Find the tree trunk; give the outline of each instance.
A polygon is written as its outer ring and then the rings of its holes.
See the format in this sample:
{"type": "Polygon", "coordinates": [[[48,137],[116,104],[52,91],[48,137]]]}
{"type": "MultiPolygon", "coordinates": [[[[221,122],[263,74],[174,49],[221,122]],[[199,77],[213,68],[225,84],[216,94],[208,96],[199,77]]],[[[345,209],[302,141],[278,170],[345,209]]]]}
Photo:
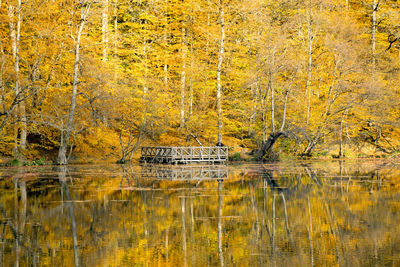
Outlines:
{"type": "Polygon", "coordinates": [[[220,11],[219,9],[220,15],[220,26],[221,28],[220,47],[218,59],[217,74],[217,102],[218,124],[218,139],[217,143],[218,145],[222,145],[222,132],[223,128],[222,113],[222,96],[221,79],[222,65],[224,52],[225,32],[224,17],[223,0],[220,0],[220,11]]]}
{"type": "Polygon", "coordinates": [[[271,94],[271,122],[272,132],[274,135],[275,131],[275,100],[274,93],[272,72],[270,69],[269,76],[269,86],[271,94]]]}
{"type": "Polygon", "coordinates": [[[84,10],[83,10],[81,14],[81,18],[77,34],[75,41],[75,52],[74,50],[75,55],[73,77],[73,85],[71,99],[70,110],[68,116],[67,124],[65,128],[66,129],[62,129],[61,138],[61,142],[58,155],[58,162],[60,165],[64,165],[68,163],[68,160],[66,156],[67,149],[69,142],[70,137],[74,127],[74,121],[76,105],[77,90],[79,69],[80,55],[80,44],[82,32],[90,9],[90,3],[86,2],[86,6],[84,10]]]}
{"type": "MultiPolygon", "coordinates": [[[[139,131],[139,134],[137,138],[136,142],[134,146],[131,150],[129,156],[129,161],[132,161],[133,156],[134,152],[136,152],[140,145],[142,140],[143,131],[142,127],[139,131]]],[[[145,124],[145,120],[146,120],[145,118],[143,124],[145,124]]]]}
{"type": "MultiPolygon", "coordinates": [[[[276,133],[275,132],[275,98],[274,91],[273,78],[274,72],[273,74],[274,62],[274,56],[272,52],[271,41],[271,36],[270,31],[269,29],[268,36],[268,85],[268,89],[271,95],[270,101],[271,100],[270,106],[271,116],[271,122],[272,134],[276,133]]],[[[271,29],[271,27],[268,28],[271,29]]]]}
{"type": "Polygon", "coordinates": [[[182,60],[181,81],[181,89],[180,110],[180,127],[184,128],[185,120],[185,99],[186,79],[186,62],[187,50],[186,31],[186,27],[182,27],[181,32],[182,30],[182,60]]]}
{"type": "MultiPolygon", "coordinates": [[[[287,99],[289,91],[288,89],[285,93],[285,97],[283,110],[282,121],[280,131],[275,133],[275,128],[273,125],[272,129],[272,133],[269,136],[267,140],[266,137],[266,126],[263,130],[263,139],[260,151],[259,150],[258,160],[262,160],[264,159],[266,155],[270,155],[273,149],[273,147],[275,143],[281,135],[282,136],[287,137],[287,134],[283,131],[284,129],[286,117],[286,113],[287,99]]],[[[270,110],[273,114],[274,110],[274,109],[270,110]]],[[[272,118],[272,124],[274,125],[274,121],[272,118]]],[[[272,101],[271,106],[275,105],[272,101]]],[[[273,96],[271,96],[271,99],[273,99],[273,96]]]]}
{"type": "Polygon", "coordinates": [[[266,89],[268,90],[261,91],[260,94],[261,105],[261,109],[262,115],[261,113],[262,119],[262,144],[265,144],[267,141],[267,135],[268,137],[267,131],[268,127],[267,122],[267,102],[269,101],[265,101],[268,99],[270,90],[266,89]]]}
{"type": "Polygon", "coordinates": [[[102,38],[103,52],[102,50],[103,56],[103,61],[107,61],[108,53],[108,0],[103,0],[102,17],[102,38]]]}
{"type": "MultiPolygon", "coordinates": [[[[145,100],[147,99],[148,91],[148,85],[149,61],[149,51],[151,47],[151,42],[149,45],[148,42],[148,36],[144,35],[143,36],[143,61],[144,69],[143,76],[144,74],[143,81],[143,92],[144,96],[143,99],[145,100]]],[[[140,22],[141,27],[146,27],[147,23],[146,21],[140,22]]],[[[147,13],[149,13],[149,7],[147,4],[145,11],[147,13]]]]}
{"type": "Polygon", "coordinates": [[[339,158],[343,158],[344,157],[343,144],[343,126],[344,114],[343,114],[341,119],[340,126],[339,141],[340,141],[339,152],[338,156],[339,158]]]}
{"type": "MultiPolygon", "coordinates": [[[[166,91],[168,88],[168,66],[166,62],[164,64],[164,87],[166,91]]],[[[165,61],[167,61],[166,59],[165,61]]]]}
{"type": "Polygon", "coordinates": [[[249,122],[248,135],[249,137],[253,136],[254,132],[254,124],[257,116],[257,112],[258,94],[257,95],[258,89],[258,81],[256,81],[255,86],[251,86],[250,91],[251,89],[252,102],[250,115],[249,122]]]}
{"type": "Polygon", "coordinates": [[[164,83],[164,90],[167,91],[168,89],[168,38],[167,34],[168,16],[169,16],[168,11],[168,0],[165,0],[164,6],[165,8],[164,15],[166,19],[165,18],[164,33],[163,31],[164,39],[164,47],[165,45],[164,54],[164,69],[163,67],[164,75],[163,79],[164,83]]]}
{"type": "Polygon", "coordinates": [[[189,115],[191,116],[193,113],[193,71],[194,65],[193,67],[194,62],[193,53],[193,33],[191,33],[190,46],[190,75],[189,94],[189,115]]]}
{"type": "MultiPolygon", "coordinates": [[[[18,0],[18,5],[16,9],[14,6],[9,5],[8,10],[10,34],[12,50],[12,55],[14,62],[15,82],[15,86],[14,91],[16,98],[20,93],[20,83],[19,78],[20,74],[19,55],[20,33],[22,19],[21,18],[21,8],[22,4],[21,0],[18,0]],[[16,24],[14,21],[15,14],[17,18],[16,24]]],[[[21,124],[17,123],[15,127],[15,133],[16,131],[15,139],[14,154],[19,157],[20,153],[20,149],[25,151],[26,147],[27,127],[25,107],[25,102],[21,101],[16,108],[16,113],[17,121],[20,120],[21,124]],[[20,134],[20,139],[18,143],[18,134],[20,134]]]]}
{"type": "Polygon", "coordinates": [[[287,100],[289,92],[289,91],[288,89],[285,93],[284,107],[283,110],[282,121],[280,131],[283,132],[285,124],[286,118],[287,101],[287,100]]]}
{"type": "Polygon", "coordinates": [[[114,58],[116,58],[119,56],[117,55],[118,49],[118,15],[117,11],[118,7],[118,0],[115,0],[114,7],[113,6],[114,24],[114,58]]]}
{"type": "MultiPolygon", "coordinates": [[[[113,58],[116,62],[116,66],[117,66],[118,58],[118,42],[119,38],[118,31],[118,0],[114,0],[113,7],[114,26],[113,46],[113,58]]],[[[118,77],[118,72],[115,68],[114,75],[114,81],[117,81],[118,77]]]]}
{"type": "MultiPolygon", "coordinates": [[[[0,89],[1,93],[0,100],[0,105],[1,111],[2,113],[6,113],[5,103],[3,101],[5,95],[4,80],[4,72],[6,68],[5,66],[6,60],[6,56],[4,52],[4,49],[2,41],[0,39],[0,56],[1,54],[0,61],[0,89]]],[[[3,128],[0,128],[0,132],[1,130],[3,128]]]]}
{"type": "Polygon", "coordinates": [[[268,138],[266,142],[263,142],[262,146],[259,152],[258,159],[259,160],[263,160],[265,156],[270,154],[276,141],[277,141],[280,136],[286,136],[286,133],[280,131],[276,133],[271,133],[268,138]]]}
{"type": "Polygon", "coordinates": [[[306,125],[308,125],[310,117],[311,101],[311,92],[312,60],[312,51],[313,39],[312,28],[313,24],[312,13],[312,0],[310,0],[309,3],[308,27],[308,58],[307,73],[306,88],[305,92],[306,110],[306,125]]]}
{"type": "Polygon", "coordinates": [[[321,132],[320,134],[321,129],[318,129],[316,134],[309,142],[307,146],[302,155],[308,157],[310,157],[312,154],[312,152],[316,146],[320,141],[320,139],[322,136],[321,132]]]}
{"type": "Polygon", "coordinates": [[[379,4],[380,3],[376,1],[378,0],[373,0],[372,10],[371,27],[371,53],[372,51],[371,58],[371,65],[372,73],[373,77],[375,75],[376,61],[376,38],[375,38],[377,22],[376,19],[376,14],[378,10],[379,4]]]}
{"type": "Polygon", "coordinates": [[[148,94],[148,57],[148,50],[146,41],[146,38],[144,38],[145,40],[143,40],[143,49],[144,61],[143,59],[144,69],[143,85],[143,89],[144,99],[146,99],[148,94]]]}

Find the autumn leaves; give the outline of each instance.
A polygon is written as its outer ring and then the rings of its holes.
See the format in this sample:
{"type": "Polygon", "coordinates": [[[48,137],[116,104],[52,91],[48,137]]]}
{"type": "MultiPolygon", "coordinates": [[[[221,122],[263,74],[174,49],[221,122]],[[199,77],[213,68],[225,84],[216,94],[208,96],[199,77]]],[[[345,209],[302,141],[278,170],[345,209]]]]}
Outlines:
{"type": "Polygon", "coordinates": [[[126,160],[132,159],[135,152],[142,143],[190,145],[192,135],[204,145],[220,142],[232,146],[242,143],[253,148],[265,146],[268,136],[283,132],[290,132],[292,139],[278,139],[282,153],[312,155],[317,147],[328,146],[341,155],[347,150],[353,150],[365,134],[384,135],[387,140],[381,143],[390,152],[398,146],[395,141],[400,132],[395,122],[399,114],[392,99],[399,99],[395,81],[399,78],[398,66],[399,62],[396,41],[388,51],[388,38],[394,41],[398,7],[388,2],[364,1],[293,1],[147,0],[127,1],[123,0],[22,2],[16,0],[2,2],[0,8],[1,22],[0,71],[1,103],[0,124],[2,134],[0,150],[11,156],[32,157],[47,150],[58,150],[58,163],[65,164],[72,153],[109,155],[113,153],[126,160]],[[371,121],[379,131],[360,134],[361,125],[371,121]]]}

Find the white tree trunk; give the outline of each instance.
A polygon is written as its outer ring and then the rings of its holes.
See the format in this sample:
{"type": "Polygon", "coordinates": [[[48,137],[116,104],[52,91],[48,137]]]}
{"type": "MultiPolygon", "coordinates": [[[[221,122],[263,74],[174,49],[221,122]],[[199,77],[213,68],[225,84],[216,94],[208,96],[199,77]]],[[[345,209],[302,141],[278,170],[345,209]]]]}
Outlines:
{"type": "MultiPolygon", "coordinates": [[[[118,31],[118,10],[117,12],[118,6],[118,0],[115,0],[115,1],[113,5],[114,26],[114,30],[113,47],[113,56],[114,60],[118,60],[118,42],[119,38],[118,31]]],[[[115,70],[114,73],[114,80],[117,81],[118,77],[118,71],[115,70]]]]}
{"type": "Polygon", "coordinates": [[[376,15],[378,9],[379,1],[377,4],[377,0],[373,0],[372,10],[371,27],[371,47],[372,53],[371,57],[372,63],[371,61],[372,67],[371,65],[372,71],[372,75],[376,74],[375,73],[376,65],[376,27],[377,26],[376,15]]]}
{"type": "Polygon", "coordinates": [[[165,0],[164,7],[165,7],[164,16],[166,19],[165,18],[164,33],[163,31],[164,39],[164,43],[165,47],[164,52],[164,78],[163,76],[164,84],[164,88],[166,92],[168,89],[168,41],[167,30],[168,18],[167,20],[168,12],[168,0],[165,0]]]}
{"type": "Polygon", "coordinates": [[[267,109],[268,100],[270,91],[269,88],[267,88],[260,93],[261,104],[261,108],[262,124],[263,125],[262,132],[262,142],[264,145],[267,141],[268,137],[267,128],[268,130],[267,114],[268,110],[267,109]]]}
{"type": "Polygon", "coordinates": [[[286,118],[287,103],[288,93],[289,95],[289,91],[288,89],[285,93],[284,107],[283,108],[282,122],[281,126],[280,131],[283,132],[285,124],[286,118]]]}
{"type": "Polygon", "coordinates": [[[118,11],[117,13],[118,5],[118,0],[115,0],[113,14],[114,12],[114,57],[117,58],[118,46],[118,11]]]}
{"type": "Polygon", "coordinates": [[[343,127],[344,113],[341,118],[340,124],[339,141],[340,141],[339,148],[339,158],[343,158],[344,157],[343,144],[343,127]]]}
{"type": "Polygon", "coordinates": [[[186,79],[186,62],[187,50],[186,31],[186,27],[182,27],[181,32],[182,30],[182,60],[181,81],[181,89],[180,110],[180,127],[184,127],[185,121],[185,99],[186,79]]]}
{"type": "Polygon", "coordinates": [[[102,38],[103,52],[102,50],[103,56],[103,61],[107,61],[108,53],[108,10],[108,0],[103,0],[102,19],[102,38]]]}
{"type": "Polygon", "coordinates": [[[146,40],[143,41],[143,45],[144,67],[144,73],[143,86],[143,90],[145,99],[148,93],[148,81],[147,83],[148,77],[148,50],[146,42],[146,40]]]}
{"type": "Polygon", "coordinates": [[[191,116],[193,113],[193,71],[194,65],[193,67],[194,62],[193,53],[193,34],[191,34],[190,54],[190,77],[189,94],[189,115],[191,116]]]}
{"type": "Polygon", "coordinates": [[[274,73],[273,72],[275,55],[273,50],[271,46],[271,36],[269,31],[268,36],[268,86],[268,90],[269,90],[271,94],[271,99],[270,97],[271,103],[270,109],[271,113],[271,122],[272,134],[276,133],[275,132],[275,102],[274,87],[273,82],[274,84],[273,77],[274,73]]]}
{"type": "Polygon", "coordinates": [[[221,28],[220,47],[218,59],[217,74],[217,103],[218,125],[218,139],[217,143],[222,145],[222,132],[223,128],[222,113],[222,97],[221,78],[222,66],[224,51],[225,34],[224,13],[223,4],[223,0],[220,0],[220,26],[221,28]]]}
{"type": "Polygon", "coordinates": [[[257,117],[257,103],[258,99],[257,96],[257,92],[258,82],[256,81],[255,85],[250,87],[250,90],[252,102],[249,120],[248,135],[251,136],[254,130],[253,129],[256,117],[257,117]]]}
{"type": "Polygon", "coordinates": [[[310,0],[309,3],[308,25],[308,58],[307,73],[306,88],[305,92],[306,110],[306,124],[308,125],[310,117],[311,101],[311,88],[312,68],[312,53],[313,37],[312,28],[313,24],[312,15],[312,0],[310,0]]]}
{"type": "Polygon", "coordinates": [[[273,80],[273,75],[271,71],[269,73],[269,87],[271,94],[271,122],[272,132],[274,135],[275,131],[275,99],[274,95],[273,80]]]}
{"type": "Polygon", "coordinates": [[[71,99],[70,110],[68,116],[67,123],[61,134],[61,142],[58,155],[58,162],[60,165],[64,165],[68,163],[68,160],[66,154],[70,139],[71,134],[74,128],[74,121],[76,105],[77,91],[78,80],[80,57],[80,44],[82,32],[87,18],[89,14],[90,7],[90,3],[85,2],[85,7],[81,14],[81,17],[77,34],[75,41],[75,47],[74,51],[75,55],[74,63],[73,78],[73,85],[71,99]]]}
{"type": "MultiPolygon", "coordinates": [[[[20,69],[19,60],[20,62],[19,53],[20,36],[21,22],[21,10],[22,4],[21,0],[18,0],[18,6],[16,7],[9,5],[8,10],[10,34],[11,43],[13,60],[14,60],[15,84],[14,92],[17,97],[20,93],[20,83],[19,79],[20,73],[20,69]],[[15,16],[17,16],[15,24],[15,16]]],[[[15,141],[14,154],[19,155],[20,149],[22,150],[26,149],[27,125],[26,119],[25,102],[21,101],[16,108],[16,112],[17,122],[19,119],[22,123],[15,126],[16,137],[15,135],[15,141]],[[18,133],[20,130],[20,139],[18,143],[18,133]]]]}

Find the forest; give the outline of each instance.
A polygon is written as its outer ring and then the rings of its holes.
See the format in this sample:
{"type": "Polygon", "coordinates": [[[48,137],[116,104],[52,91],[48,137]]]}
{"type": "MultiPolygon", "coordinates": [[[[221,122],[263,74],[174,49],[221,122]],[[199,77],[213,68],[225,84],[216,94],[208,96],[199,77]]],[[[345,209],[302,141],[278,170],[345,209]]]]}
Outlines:
{"type": "Polygon", "coordinates": [[[400,1],[394,0],[109,0],[0,0],[0,152],[2,157],[33,160],[43,158],[62,164],[78,159],[118,159],[124,162],[137,159],[140,145],[227,145],[231,151],[254,159],[302,157],[391,157],[400,154],[400,87],[400,1]]]}

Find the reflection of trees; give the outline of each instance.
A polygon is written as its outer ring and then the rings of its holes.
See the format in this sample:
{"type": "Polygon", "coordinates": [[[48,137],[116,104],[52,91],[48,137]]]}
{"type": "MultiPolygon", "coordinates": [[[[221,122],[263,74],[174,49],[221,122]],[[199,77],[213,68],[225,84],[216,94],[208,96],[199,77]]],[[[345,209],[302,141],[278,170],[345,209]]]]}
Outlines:
{"type": "Polygon", "coordinates": [[[15,266],[19,267],[20,249],[20,240],[19,236],[21,232],[22,235],[23,233],[25,223],[24,220],[25,216],[24,211],[26,212],[26,189],[25,184],[24,182],[20,183],[18,178],[14,178],[14,192],[15,190],[14,197],[15,195],[14,200],[15,201],[14,205],[16,208],[14,215],[15,229],[14,227],[15,235],[15,266]],[[23,210],[21,214],[21,225],[20,227],[19,215],[18,190],[18,185],[20,186],[21,190],[21,199],[23,207],[23,210]]]}
{"type": "Polygon", "coordinates": [[[185,199],[183,196],[181,199],[181,203],[182,221],[182,244],[183,256],[184,266],[186,267],[187,265],[187,252],[186,235],[186,223],[185,214],[186,216],[185,207],[185,199]]]}
{"type": "Polygon", "coordinates": [[[307,197],[308,210],[309,220],[307,227],[306,227],[307,229],[309,241],[310,255],[310,265],[313,266],[314,266],[314,258],[313,233],[313,227],[311,211],[311,207],[309,198],[307,197]]]}
{"type": "Polygon", "coordinates": [[[52,266],[75,265],[90,266],[99,265],[130,266],[134,263],[138,265],[223,266],[228,265],[275,266],[298,265],[380,265],[384,257],[388,263],[400,255],[394,247],[400,246],[399,225],[400,216],[397,203],[399,187],[388,188],[388,172],[370,170],[361,172],[348,169],[346,165],[338,162],[334,174],[315,168],[311,165],[296,166],[295,171],[282,168],[278,166],[260,168],[252,174],[230,171],[230,177],[219,182],[215,179],[198,181],[172,181],[139,177],[140,168],[127,165],[125,171],[116,165],[111,175],[103,172],[99,175],[78,175],[76,169],[54,173],[57,179],[31,180],[22,178],[5,180],[0,180],[0,187],[5,188],[0,198],[1,212],[0,235],[0,257],[4,266],[15,265],[17,259],[20,266],[30,265],[39,266],[47,262],[52,266]],[[16,237],[19,243],[19,258],[16,253],[16,237]],[[373,183],[373,193],[369,192],[373,183]],[[60,203],[60,193],[64,201],[60,203]],[[373,251],[379,252],[375,257],[373,251]]]}
{"type": "Polygon", "coordinates": [[[223,189],[223,180],[218,180],[218,252],[219,256],[220,266],[224,266],[224,258],[222,245],[223,233],[222,227],[223,205],[223,197],[222,193],[223,189]]]}
{"type": "MultiPolygon", "coordinates": [[[[334,210],[338,205],[343,206],[352,220],[362,220],[361,216],[355,216],[352,212],[348,210],[349,189],[352,179],[351,175],[348,175],[343,165],[339,163],[340,167],[339,174],[329,179],[321,179],[315,170],[309,165],[302,165],[303,171],[296,173],[281,174],[276,178],[274,173],[281,173],[274,169],[261,168],[258,172],[261,176],[263,180],[262,186],[263,200],[261,212],[263,212],[266,219],[266,230],[269,236],[271,261],[274,265],[277,259],[281,254],[283,249],[280,245],[284,239],[283,236],[279,236],[279,227],[285,229],[288,244],[290,244],[291,248],[298,256],[298,263],[303,262],[299,240],[294,240],[292,232],[301,232],[298,227],[302,224],[306,232],[308,243],[309,264],[312,266],[316,264],[316,251],[320,252],[321,248],[315,245],[317,244],[326,248],[333,247],[330,251],[334,251],[334,257],[337,264],[343,264],[345,249],[343,238],[344,233],[343,226],[336,220],[337,216],[334,215],[334,210]],[[341,193],[340,201],[335,198],[333,203],[331,194],[341,193]],[[277,219],[277,213],[281,213],[283,218],[281,225],[277,219]],[[321,227],[325,228],[325,224],[329,230],[327,233],[321,232],[321,227]],[[321,244],[321,235],[329,237],[321,244]],[[291,229],[290,224],[295,225],[298,229],[291,229]],[[281,197],[281,201],[277,201],[277,194],[281,197]],[[298,215],[302,218],[299,226],[299,221],[298,215]],[[290,223],[290,217],[295,221],[290,223]],[[297,208],[294,211],[290,206],[297,208]],[[267,186],[271,194],[268,194],[267,186]],[[269,203],[271,208],[267,208],[269,203]],[[331,205],[335,205],[334,209],[331,205]],[[315,225],[316,221],[319,225],[315,225]]],[[[357,182],[361,184],[363,188],[368,189],[368,184],[376,185],[376,190],[378,190],[382,184],[379,174],[374,175],[379,182],[375,182],[363,178],[357,182]]],[[[343,213],[343,209],[339,209],[338,214],[343,213]]]]}
{"type": "MultiPolygon", "coordinates": [[[[309,192],[313,184],[310,182],[303,182],[304,174],[300,174],[298,175],[294,174],[288,175],[285,179],[285,184],[280,184],[274,177],[273,172],[269,170],[264,168],[261,173],[262,177],[266,182],[272,191],[276,191],[280,194],[284,194],[289,197],[296,195],[296,197],[302,196],[306,196],[309,192]]],[[[314,180],[312,175],[310,178],[314,180]]]]}
{"type": "Polygon", "coordinates": [[[67,182],[66,173],[67,175],[67,167],[65,166],[60,166],[59,169],[58,175],[61,187],[62,201],[64,201],[64,197],[65,195],[67,202],[63,205],[66,205],[69,211],[71,225],[71,229],[73,242],[73,246],[74,262],[76,267],[80,266],[79,265],[78,239],[77,234],[77,230],[74,209],[74,204],[72,200],[67,182]]]}
{"type": "Polygon", "coordinates": [[[25,246],[23,238],[24,236],[26,222],[27,204],[27,197],[26,182],[22,179],[22,174],[20,170],[19,170],[12,180],[14,192],[13,196],[13,211],[14,215],[13,217],[9,217],[6,210],[0,202],[0,210],[4,219],[4,222],[2,222],[2,231],[1,235],[2,245],[2,250],[0,253],[0,264],[2,261],[4,251],[6,230],[7,226],[9,230],[12,234],[12,239],[14,243],[14,253],[15,255],[14,266],[20,266],[21,247],[25,246]]]}
{"type": "MultiPolygon", "coordinates": [[[[3,222],[1,224],[0,240],[1,244],[0,257],[0,263],[3,263],[3,257],[5,245],[5,236],[6,224],[7,223],[3,222]]],[[[3,208],[2,209],[3,211],[3,208]]]]}

